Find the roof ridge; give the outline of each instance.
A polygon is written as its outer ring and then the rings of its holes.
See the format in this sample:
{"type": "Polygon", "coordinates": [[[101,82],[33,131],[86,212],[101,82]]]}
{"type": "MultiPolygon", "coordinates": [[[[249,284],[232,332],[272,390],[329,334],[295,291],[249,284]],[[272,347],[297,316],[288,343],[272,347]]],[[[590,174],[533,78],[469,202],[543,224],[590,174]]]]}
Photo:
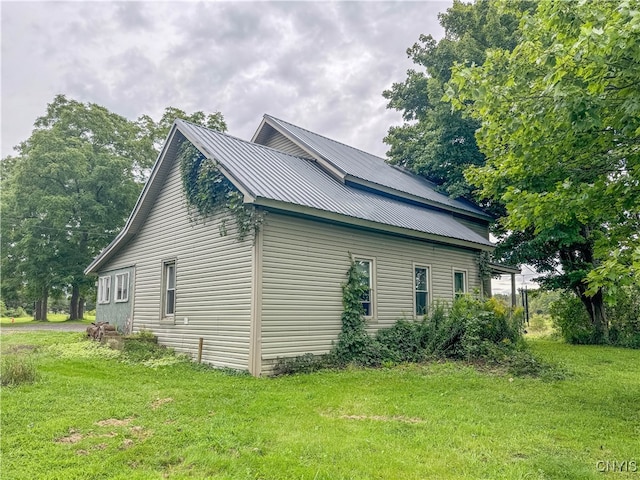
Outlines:
{"type": "Polygon", "coordinates": [[[185,123],[196,128],[203,129],[208,131],[228,138],[234,140],[241,142],[250,146],[257,147],[263,149],[268,150],[284,155],[309,162],[313,161],[305,157],[297,156],[272,147],[246,140],[239,137],[205,127],[183,119],[178,118],[174,121],[185,123]]]}
{"type": "Polygon", "coordinates": [[[386,159],[352,146],[330,138],[286,121],[280,119],[268,114],[264,114],[264,116],[285,124],[289,125],[327,140],[349,148],[375,158],[383,161],[384,164],[399,171],[404,174],[416,179],[421,182],[425,183],[436,193],[441,195],[451,201],[464,201],[471,204],[472,207],[481,208],[462,197],[452,197],[438,190],[439,185],[434,182],[403,167],[402,166],[389,163],[386,159]]]}
{"type": "Polygon", "coordinates": [[[385,158],[380,157],[364,150],[358,148],[325,136],[317,133],[310,130],[291,123],[277,118],[273,116],[268,114],[264,114],[264,116],[285,124],[290,125],[294,127],[322,138],[326,140],[330,141],[360,152],[383,161],[385,163],[387,163],[385,158]]]}

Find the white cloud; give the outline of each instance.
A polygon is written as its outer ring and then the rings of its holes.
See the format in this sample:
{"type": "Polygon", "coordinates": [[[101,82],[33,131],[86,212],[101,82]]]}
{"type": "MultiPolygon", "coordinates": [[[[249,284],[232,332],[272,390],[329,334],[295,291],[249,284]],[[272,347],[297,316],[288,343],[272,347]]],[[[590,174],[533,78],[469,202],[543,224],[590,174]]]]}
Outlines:
{"type": "Polygon", "coordinates": [[[411,64],[405,53],[422,32],[442,36],[436,15],[451,4],[447,2],[346,2],[342,3],[236,2],[92,2],[3,3],[1,13],[2,41],[2,157],[10,153],[13,146],[29,137],[34,120],[45,112],[46,106],[59,92],[81,101],[97,103],[132,119],[145,113],[158,118],[167,105],[190,111],[222,111],[229,126],[229,134],[250,139],[264,112],[382,156],[388,148],[381,142],[390,125],[400,123],[400,114],[386,109],[381,93],[394,82],[403,81],[411,64]]]}

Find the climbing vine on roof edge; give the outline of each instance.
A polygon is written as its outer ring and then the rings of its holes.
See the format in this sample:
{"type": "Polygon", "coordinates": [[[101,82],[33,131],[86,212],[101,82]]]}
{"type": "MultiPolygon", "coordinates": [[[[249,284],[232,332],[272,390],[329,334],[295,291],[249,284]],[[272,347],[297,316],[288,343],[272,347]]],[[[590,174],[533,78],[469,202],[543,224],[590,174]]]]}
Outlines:
{"type": "MultiPolygon", "coordinates": [[[[246,205],[243,200],[243,196],[225,176],[219,169],[215,162],[207,158],[190,142],[185,140],[181,144],[178,151],[183,187],[190,211],[193,207],[201,217],[205,218],[219,212],[228,211],[235,219],[238,231],[238,241],[242,241],[249,232],[257,233],[263,220],[262,215],[251,205],[246,205]]],[[[226,219],[222,219],[220,227],[220,234],[224,237],[227,233],[226,219]]]]}

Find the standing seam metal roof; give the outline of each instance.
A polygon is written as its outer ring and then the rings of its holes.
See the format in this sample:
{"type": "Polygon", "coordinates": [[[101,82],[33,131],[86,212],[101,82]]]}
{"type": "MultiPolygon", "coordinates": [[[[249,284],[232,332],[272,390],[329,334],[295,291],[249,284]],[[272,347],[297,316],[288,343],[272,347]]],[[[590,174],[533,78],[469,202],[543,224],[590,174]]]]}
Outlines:
{"type": "Polygon", "coordinates": [[[185,136],[203,150],[204,155],[221,164],[233,178],[245,187],[252,196],[313,208],[373,222],[470,242],[485,246],[492,245],[488,240],[454,219],[452,214],[425,207],[417,206],[344,184],[334,179],[313,161],[287,154],[271,148],[242,140],[177,119],[177,127],[185,136]]]}
{"type": "Polygon", "coordinates": [[[287,132],[317,154],[347,174],[357,178],[401,192],[405,192],[418,197],[447,206],[452,207],[485,217],[489,217],[486,213],[476,206],[464,200],[453,199],[434,190],[433,184],[422,178],[388,164],[384,159],[328,138],[268,115],[264,115],[266,121],[272,122],[287,132]]]}

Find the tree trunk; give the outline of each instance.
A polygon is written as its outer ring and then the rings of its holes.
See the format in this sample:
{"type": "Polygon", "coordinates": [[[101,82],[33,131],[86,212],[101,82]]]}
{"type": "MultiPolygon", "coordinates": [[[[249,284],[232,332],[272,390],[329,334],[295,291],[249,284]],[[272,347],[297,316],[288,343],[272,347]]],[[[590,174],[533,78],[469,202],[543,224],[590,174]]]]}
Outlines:
{"type": "Polygon", "coordinates": [[[34,315],[34,319],[38,321],[47,321],[48,301],[48,288],[44,287],[41,292],[41,296],[36,302],[35,310],[34,315]]]}
{"type": "Polygon", "coordinates": [[[592,341],[595,344],[604,344],[608,343],[608,323],[605,312],[604,303],[604,298],[602,289],[599,289],[596,294],[590,297],[585,295],[583,289],[580,289],[578,293],[580,299],[586,308],[591,320],[594,330],[592,341]]]}
{"type": "Polygon", "coordinates": [[[85,300],[83,297],[79,297],[78,308],[78,313],[79,319],[83,319],[84,317],[84,312],[85,300]]]}
{"type": "Polygon", "coordinates": [[[82,319],[79,310],[80,290],[78,285],[72,285],[72,293],[70,301],[70,320],[78,320],[82,319]]]}

